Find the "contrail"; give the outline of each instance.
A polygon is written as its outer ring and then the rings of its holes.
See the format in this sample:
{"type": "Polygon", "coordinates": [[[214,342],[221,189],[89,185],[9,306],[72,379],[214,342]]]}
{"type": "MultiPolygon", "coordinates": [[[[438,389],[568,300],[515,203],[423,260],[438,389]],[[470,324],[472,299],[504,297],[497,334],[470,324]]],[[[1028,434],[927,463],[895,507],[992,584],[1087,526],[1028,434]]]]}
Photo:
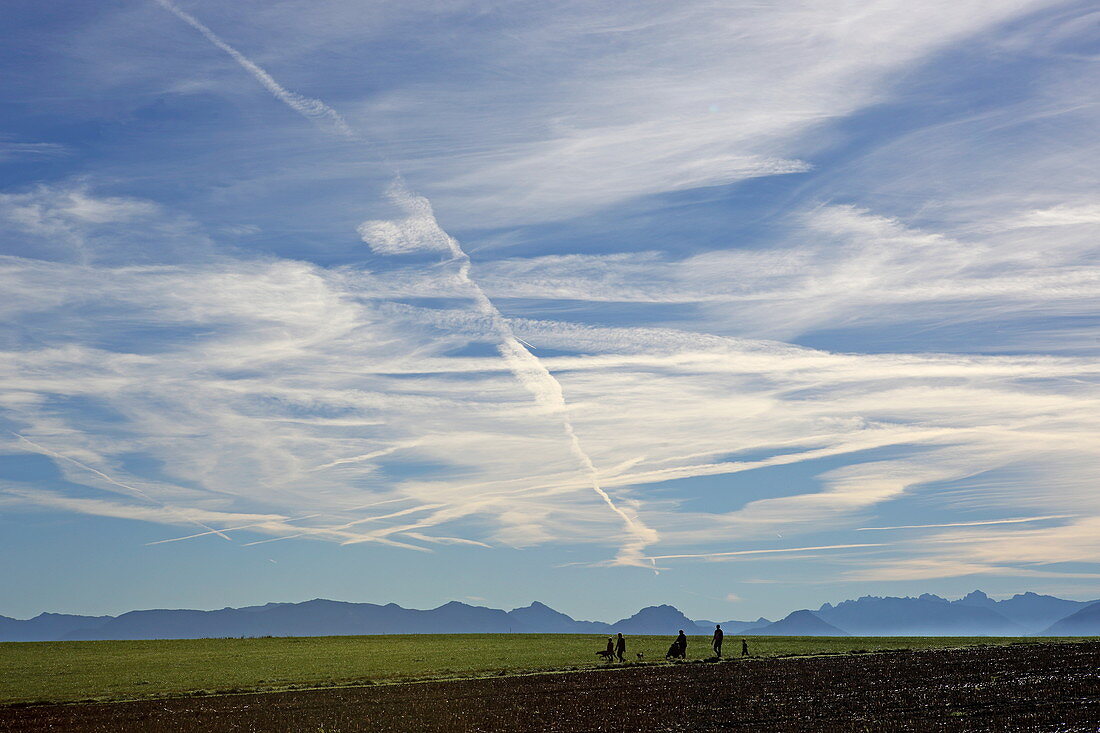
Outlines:
{"type": "Polygon", "coordinates": [[[357,135],[340,114],[320,100],[304,96],[288,90],[281,85],[263,69],[220,38],[203,23],[168,0],[154,0],[161,6],[194,28],[215,46],[225,52],[247,71],[275,97],[307,119],[326,121],[336,132],[350,139],[358,139],[357,135]]]}
{"type": "Polygon", "coordinates": [[[874,527],[861,527],[855,531],[869,531],[938,528],[944,528],[1012,524],[1036,522],[1041,521],[1076,517],[1077,515],[1062,514],[1064,515],[1051,515],[1017,518],[949,523],[874,527]]]}
{"type": "MultiPolygon", "coordinates": [[[[389,190],[389,198],[409,214],[404,227],[383,221],[365,222],[359,228],[360,236],[378,252],[387,253],[427,249],[438,249],[448,252],[459,265],[459,278],[466,285],[477,308],[489,321],[499,341],[497,348],[515,377],[534,397],[537,402],[559,416],[573,454],[589,477],[592,489],[611,510],[620,517],[632,539],[621,548],[617,558],[619,564],[645,566],[644,548],[660,539],[656,532],[620,508],[602,487],[597,469],[582,445],[569,418],[562,388],[559,382],[515,335],[500,312],[471,275],[471,260],[457,241],[437,224],[429,199],[410,193],[399,176],[389,190]]],[[[348,139],[361,139],[339,113],[320,100],[300,95],[283,87],[266,71],[219,37],[203,23],[168,0],[154,0],[161,6],[191,26],[245,69],[276,98],[301,115],[312,120],[325,120],[334,131],[348,139]]]]}
{"type": "Polygon", "coordinates": [[[621,548],[617,558],[619,564],[644,565],[643,549],[659,539],[656,532],[620,508],[602,487],[598,471],[589,455],[584,449],[570,419],[561,384],[516,336],[504,317],[471,275],[472,262],[456,239],[444,231],[437,222],[430,201],[409,191],[399,178],[389,188],[387,195],[407,215],[403,221],[366,221],[358,229],[360,235],[375,251],[383,254],[425,250],[444,250],[458,265],[458,278],[467,288],[480,314],[485,317],[498,340],[497,348],[514,376],[532,395],[537,403],[558,416],[569,442],[570,450],[588,475],[593,490],[610,509],[621,518],[632,539],[621,548]]]}
{"type": "Polygon", "coordinates": [[[654,556],[647,558],[652,560],[716,558],[750,555],[830,550],[888,546],[882,543],[862,543],[860,544],[848,544],[808,547],[753,550],[694,554],[675,554],[654,556]]]}
{"type": "MultiPolygon", "coordinates": [[[[219,533],[215,530],[184,536],[155,541],[146,543],[147,546],[183,541],[219,533]]],[[[358,505],[347,509],[337,511],[344,512],[355,511],[374,506],[409,501],[409,498],[397,498],[358,505]]],[[[328,515],[333,512],[319,512],[310,514],[283,519],[283,523],[302,521],[328,515]]],[[[235,531],[260,526],[270,522],[260,521],[238,526],[223,528],[223,532],[235,531]]],[[[251,542],[244,545],[260,544],[257,542],[251,542]]],[[[304,532],[294,536],[300,536],[309,532],[304,532]]]]}
{"type": "MultiPolygon", "coordinates": [[[[156,499],[141,489],[121,482],[106,474],[71,457],[44,447],[30,440],[21,434],[9,431],[13,435],[30,446],[38,452],[58,459],[67,461],[101,478],[111,484],[135,493],[150,502],[158,505],[165,509],[178,513],[178,510],[156,499]]],[[[208,534],[215,534],[232,543],[234,541],[222,531],[214,528],[198,520],[181,515],[181,518],[206,530],[208,534]]]]}
{"type": "Polygon", "coordinates": [[[400,450],[418,445],[420,441],[410,441],[394,445],[386,448],[360,455],[336,460],[331,462],[314,467],[311,471],[317,471],[342,465],[361,462],[384,456],[389,455],[400,450]]]}

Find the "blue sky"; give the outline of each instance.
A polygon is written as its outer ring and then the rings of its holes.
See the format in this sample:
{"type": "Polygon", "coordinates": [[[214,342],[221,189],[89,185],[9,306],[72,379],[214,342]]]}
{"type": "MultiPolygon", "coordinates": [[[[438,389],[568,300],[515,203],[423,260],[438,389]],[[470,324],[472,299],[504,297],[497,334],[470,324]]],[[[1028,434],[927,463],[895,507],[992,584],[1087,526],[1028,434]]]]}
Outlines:
{"type": "Polygon", "coordinates": [[[38,3],[14,3],[0,51],[0,310],[0,614],[25,618],[44,610],[99,613],[163,606],[206,608],[321,597],[430,607],[454,599],[508,608],[540,600],[580,618],[616,619],[650,603],[672,602],[696,618],[753,618],[859,595],[1041,591],[1082,599],[1100,596],[1100,243],[1098,13],[1090,3],[1006,0],[744,3],[439,2],[123,0],[58,11],[38,3]]]}

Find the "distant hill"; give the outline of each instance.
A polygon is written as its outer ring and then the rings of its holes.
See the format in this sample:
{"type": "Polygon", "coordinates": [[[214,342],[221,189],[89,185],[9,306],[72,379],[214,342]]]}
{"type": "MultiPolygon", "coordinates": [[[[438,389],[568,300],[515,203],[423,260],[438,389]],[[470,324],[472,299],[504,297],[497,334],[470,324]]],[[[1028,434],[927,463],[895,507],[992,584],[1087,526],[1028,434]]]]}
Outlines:
{"type": "Polygon", "coordinates": [[[610,625],[602,622],[578,621],[541,603],[536,601],[529,606],[512,610],[507,614],[514,624],[514,631],[526,631],[532,633],[611,633],[610,625]]]}
{"type": "Polygon", "coordinates": [[[259,636],[297,636],[442,633],[502,633],[535,631],[547,628],[562,632],[568,627],[574,632],[592,631],[586,622],[576,622],[563,614],[553,617],[554,612],[541,604],[523,609],[515,617],[502,610],[469,605],[454,601],[430,610],[407,609],[392,603],[384,605],[353,603],[316,599],[308,602],[239,609],[229,608],[213,611],[171,610],[131,611],[94,628],[83,629],[64,635],[65,639],[139,639],[259,636]]]}
{"type": "Polygon", "coordinates": [[[615,632],[644,635],[659,634],[675,634],[681,629],[690,635],[711,633],[713,629],[698,626],[672,605],[661,605],[644,608],[629,618],[618,621],[611,625],[611,629],[615,632]]]}
{"type": "Polygon", "coordinates": [[[21,620],[0,616],[0,641],[26,641],[55,640],[65,638],[68,634],[83,630],[94,629],[113,619],[110,615],[97,617],[65,614],[43,613],[31,619],[21,620]]]}
{"type": "Polygon", "coordinates": [[[720,622],[716,622],[708,620],[695,620],[695,625],[704,629],[711,634],[715,626],[720,623],[725,633],[736,634],[751,628],[765,625],[771,623],[769,619],[761,617],[754,621],[743,621],[733,620],[720,622]]]}
{"type": "Polygon", "coordinates": [[[778,621],[754,627],[738,632],[743,635],[801,636],[849,636],[846,632],[826,622],[809,610],[799,610],[778,621]]]}
{"type": "MultiPolygon", "coordinates": [[[[540,602],[507,611],[453,601],[433,609],[407,609],[392,603],[382,605],[317,599],[299,603],[278,603],[208,611],[159,609],[132,611],[116,617],[44,613],[26,620],[0,617],[0,641],[36,641],[118,639],[144,639],[445,633],[576,633],[674,636],[680,628],[690,635],[711,635],[716,623],[708,620],[693,621],[672,605],[650,606],[614,623],[576,620],[540,602]]],[[[928,593],[915,598],[867,596],[833,605],[826,603],[817,611],[799,610],[772,624],[769,620],[720,622],[726,634],[898,636],[914,635],[1017,636],[1032,634],[1071,635],[1100,635],[1100,603],[1075,601],[1027,592],[999,602],[976,590],[954,602],[928,593]]]]}
{"type": "Polygon", "coordinates": [[[988,608],[1017,623],[1034,633],[1044,629],[1056,621],[1090,605],[1096,601],[1076,601],[1028,592],[1016,595],[1003,601],[995,601],[979,590],[975,590],[966,596],[950,603],[988,608]]]}
{"type": "Polygon", "coordinates": [[[1053,624],[1042,633],[1046,636],[1100,636],[1100,602],[1096,602],[1083,608],[1053,624]]]}
{"type": "Polygon", "coordinates": [[[1007,618],[996,610],[980,605],[953,603],[937,596],[925,594],[917,598],[879,597],[867,596],[833,605],[826,603],[816,613],[821,619],[856,636],[917,636],[932,635],[955,636],[1025,636],[1032,630],[1007,618]]]}

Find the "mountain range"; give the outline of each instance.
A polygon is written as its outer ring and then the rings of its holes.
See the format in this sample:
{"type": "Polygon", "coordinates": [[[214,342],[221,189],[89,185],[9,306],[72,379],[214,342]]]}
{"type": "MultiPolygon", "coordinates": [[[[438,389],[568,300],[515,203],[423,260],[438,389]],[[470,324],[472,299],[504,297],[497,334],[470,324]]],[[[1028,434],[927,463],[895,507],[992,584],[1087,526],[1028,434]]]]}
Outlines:
{"type": "MultiPolygon", "coordinates": [[[[299,603],[271,603],[261,606],[212,610],[139,610],[115,616],[86,616],[46,613],[24,621],[0,616],[0,641],[30,641],[191,638],[443,633],[575,633],[641,635],[673,635],[682,628],[687,634],[710,635],[716,622],[690,619],[672,605],[651,606],[613,623],[576,620],[539,602],[509,611],[451,602],[430,610],[407,609],[392,603],[383,605],[317,599],[299,603]]],[[[752,621],[721,621],[726,634],[801,636],[953,636],[1100,635],[1100,601],[1074,601],[1029,592],[996,602],[981,591],[976,591],[954,601],[928,594],[913,598],[867,596],[834,605],[827,603],[815,611],[802,608],[775,622],[762,618],[752,621]]]]}

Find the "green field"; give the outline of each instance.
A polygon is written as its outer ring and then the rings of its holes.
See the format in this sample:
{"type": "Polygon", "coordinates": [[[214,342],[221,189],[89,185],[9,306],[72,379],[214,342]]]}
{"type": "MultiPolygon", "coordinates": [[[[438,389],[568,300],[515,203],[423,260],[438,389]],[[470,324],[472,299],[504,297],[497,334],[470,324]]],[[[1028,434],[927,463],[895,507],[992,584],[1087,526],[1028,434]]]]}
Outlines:
{"type": "MultiPolygon", "coordinates": [[[[21,642],[0,643],[0,705],[34,702],[106,701],[200,694],[279,690],[584,669],[606,666],[594,656],[605,645],[606,637],[568,634],[494,635],[472,634],[137,641],[21,642]]],[[[750,651],[755,657],[846,653],[893,649],[913,649],[1021,642],[1038,643],[1036,639],[920,637],[749,637],[750,651]]],[[[627,664],[637,664],[637,652],[643,653],[645,663],[660,662],[673,637],[629,637],[627,664]]],[[[691,636],[688,659],[710,657],[709,638],[691,636]]],[[[731,658],[740,656],[740,637],[728,635],[725,652],[731,658]]]]}

